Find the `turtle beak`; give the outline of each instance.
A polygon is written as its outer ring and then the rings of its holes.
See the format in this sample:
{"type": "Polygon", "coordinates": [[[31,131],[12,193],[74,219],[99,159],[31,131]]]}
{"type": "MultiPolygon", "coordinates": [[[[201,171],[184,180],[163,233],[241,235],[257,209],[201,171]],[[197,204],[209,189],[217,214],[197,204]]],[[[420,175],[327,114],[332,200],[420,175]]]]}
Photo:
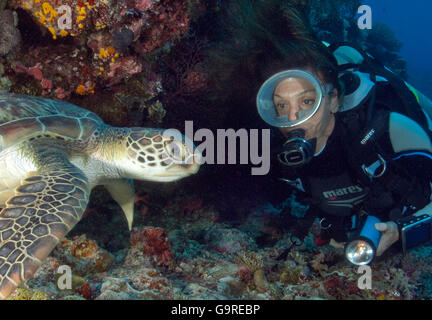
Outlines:
{"type": "Polygon", "coordinates": [[[178,175],[180,179],[181,178],[186,177],[190,175],[196,174],[199,170],[202,160],[202,156],[200,151],[196,149],[194,149],[194,151],[188,158],[183,161],[177,163],[167,170],[170,174],[178,175]]]}
{"type": "Polygon", "coordinates": [[[187,166],[189,167],[185,167],[192,173],[190,174],[196,174],[199,170],[199,168],[202,163],[202,156],[201,152],[197,149],[195,147],[192,157],[192,163],[187,166]]]}
{"type": "Polygon", "coordinates": [[[196,149],[195,149],[193,154],[186,160],[184,162],[177,164],[177,169],[179,167],[188,175],[196,174],[199,170],[202,161],[202,157],[201,152],[200,152],[196,149]]]}

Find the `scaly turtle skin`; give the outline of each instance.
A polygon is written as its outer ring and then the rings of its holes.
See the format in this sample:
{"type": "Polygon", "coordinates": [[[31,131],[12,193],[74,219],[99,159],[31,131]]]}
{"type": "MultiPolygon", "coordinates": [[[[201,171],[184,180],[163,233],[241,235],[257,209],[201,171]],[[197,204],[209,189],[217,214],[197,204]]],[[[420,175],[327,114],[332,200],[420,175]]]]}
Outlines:
{"type": "Polygon", "coordinates": [[[125,213],[130,229],[132,225],[134,191],[132,179],[159,181],[173,181],[198,172],[199,162],[193,149],[193,144],[185,140],[166,135],[161,129],[134,128],[115,128],[104,123],[96,114],[68,103],[23,95],[9,94],[0,94],[0,206],[3,208],[0,213],[0,298],[6,298],[18,285],[31,278],[43,261],[58,243],[74,226],[81,218],[88,203],[90,191],[97,185],[104,185],[125,213]]]}

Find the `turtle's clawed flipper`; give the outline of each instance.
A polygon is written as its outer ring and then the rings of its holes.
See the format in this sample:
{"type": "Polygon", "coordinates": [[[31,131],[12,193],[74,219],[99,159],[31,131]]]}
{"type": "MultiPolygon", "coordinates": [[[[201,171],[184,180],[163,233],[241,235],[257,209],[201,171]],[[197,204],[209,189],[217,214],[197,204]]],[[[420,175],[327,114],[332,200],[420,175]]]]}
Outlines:
{"type": "Polygon", "coordinates": [[[41,168],[38,173],[23,180],[21,184],[16,190],[15,195],[6,202],[6,206],[0,213],[0,298],[6,298],[21,283],[31,278],[43,261],[58,243],[81,218],[88,202],[89,194],[88,182],[86,176],[76,167],[60,154],[55,155],[51,154],[48,158],[41,160],[41,168]]]}

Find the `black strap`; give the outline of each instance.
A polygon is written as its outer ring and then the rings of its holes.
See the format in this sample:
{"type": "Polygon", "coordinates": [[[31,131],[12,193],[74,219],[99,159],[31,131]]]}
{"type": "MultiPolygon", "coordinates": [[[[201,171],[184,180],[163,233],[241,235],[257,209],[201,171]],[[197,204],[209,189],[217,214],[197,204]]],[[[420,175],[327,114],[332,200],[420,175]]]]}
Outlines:
{"type": "Polygon", "coordinates": [[[420,190],[423,185],[420,178],[412,176],[406,167],[393,160],[394,156],[391,146],[384,146],[385,142],[388,138],[388,132],[389,112],[382,110],[376,110],[373,117],[367,122],[362,124],[365,126],[359,131],[354,131],[359,125],[346,120],[341,126],[344,133],[343,135],[342,142],[353,174],[358,177],[361,184],[369,188],[369,197],[367,201],[372,203],[365,204],[365,210],[378,210],[380,206],[385,210],[384,214],[388,215],[390,210],[396,207],[400,208],[409,206],[414,203],[422,203],[425,195],[419,194],[420,190]],[[363,164],[369,165],[378,159],[378,155],[382,156],[387,163],[387,167],[386,171],[382,177],[371,179],[365,174],[361,168],[363,164]],[[375,131],[374,135],[364,146],[360,142],[364,136],[372,127],[375,131]]]}

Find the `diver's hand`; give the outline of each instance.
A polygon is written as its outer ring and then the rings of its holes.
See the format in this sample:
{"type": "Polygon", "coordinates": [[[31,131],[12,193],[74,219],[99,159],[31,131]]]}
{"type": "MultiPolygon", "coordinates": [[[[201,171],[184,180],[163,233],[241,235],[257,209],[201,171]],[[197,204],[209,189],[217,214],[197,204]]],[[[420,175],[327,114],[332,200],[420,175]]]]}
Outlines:
{"type": "Polygon", "coordinates": [[[379,231],[383,232],[378,246],[376,255],[379,256],[383,254],[392,244],[399,240],[399,234],[398,227],[396,223],[392,221],[384,223],[377,223],[375,224],[375,228],[379,231]]]}
{"type": "Polygon", "coordinates": [[[343,249],[345,245],[345,242],[338,242],[332,238],[331,237],[329,244],[331,246],[337,249],[343,249]]]}

